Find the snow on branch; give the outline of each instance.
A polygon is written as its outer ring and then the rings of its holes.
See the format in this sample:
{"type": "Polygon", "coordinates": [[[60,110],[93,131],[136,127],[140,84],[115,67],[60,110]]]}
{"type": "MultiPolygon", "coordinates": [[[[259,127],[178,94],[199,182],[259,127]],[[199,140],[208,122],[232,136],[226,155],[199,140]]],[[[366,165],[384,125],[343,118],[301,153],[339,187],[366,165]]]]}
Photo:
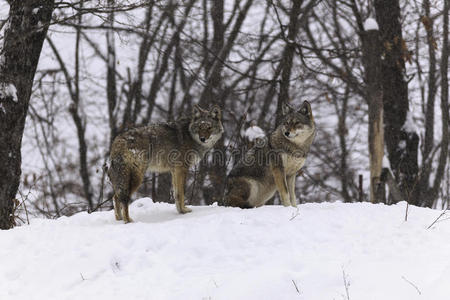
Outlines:
{"type": "Polygon", "coordinates": [[[15,102],[18,102],[17,92],[16,88],[13,83],[8,83],[0,82],[0,98],[8,99],[8,98],[15,102]]]}
{"type": "Polygon", "coordinates": [[[258,138],[264,138],[265,136],[265,132],[259,127],[255,125],[251,125],[253,126],[248,127],[244,133],[244,137],[245,137],[251,142],[252,142],[258,138]]]}
{"type": "Polygon", "coordinates": [[[406,132],[411,133],[416,132],[417,130],[417,128],[415,124],[413,119],[412,112],[410,111],[408,111],[405,122],[403,126],[403,128],[406,132]]]}
{"type": "Polygon", "coordinates": [[[379,28],[378,24],[375,19],[371,18],[368,18],[364,23],[364,30],[366,31],[375,30],[379,30],[379,28]]]}

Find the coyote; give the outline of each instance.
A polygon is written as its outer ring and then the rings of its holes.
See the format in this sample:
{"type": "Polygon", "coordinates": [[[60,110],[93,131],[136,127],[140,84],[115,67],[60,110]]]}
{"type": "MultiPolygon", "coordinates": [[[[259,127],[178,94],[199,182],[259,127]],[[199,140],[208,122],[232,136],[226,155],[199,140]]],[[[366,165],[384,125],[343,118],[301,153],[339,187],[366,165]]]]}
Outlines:
{"type": "Polygon", "coordinates": [[[256,144],[245,154],[243,158],[231,171],[227,179],[227,193],[224,200],[224,205],[245,208],[258,207],[264,205],[274,194],[277,189],[283,205],[296,207],[295,186],[296,174],[304,164],[315,135],[315,125],[310,104],[305,100],[300,109],[296,110],[287,104],[283,104],[282,110],[283,118],[280,125],[266,138],[257,140],[256,144]]]}
{"type": "Polygon", "coordinates": [[[170,171],[172,179],[172,186],[178,212],[184,214],[192,211],[184,204],[184,191],[186,179],[189,168],[200,162],[206,152],[212,148],[221,137],[224,130],[221,121],[221,109],[215,105],[210,111],[201,109],[199,106],[195,106],[191,117],[172,122],[155,124],[134,128],[117,136],[112,143],[110,158],[110,167],[108,172],[114,191],[113,200],[116,220],[124,220],[125,223],[132,222],[128,209],[131,195],[136,191],[141,184],[147,169],[153,172],[165,173],[170,171]]]}

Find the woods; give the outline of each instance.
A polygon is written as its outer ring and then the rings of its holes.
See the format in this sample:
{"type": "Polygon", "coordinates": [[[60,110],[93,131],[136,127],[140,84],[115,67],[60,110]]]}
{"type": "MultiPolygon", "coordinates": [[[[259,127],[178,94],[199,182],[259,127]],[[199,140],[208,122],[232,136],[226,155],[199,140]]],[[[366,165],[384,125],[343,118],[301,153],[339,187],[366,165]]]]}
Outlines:
{"type": "MultiPolygon", "coordinates": [[[[297,198],[304,202],[342,201],[347,202],[366,201],[392,203],[402,200],[417,206],[446,208],[449,197],[449,184],[448,27],[449,1],[416,0],[403,2],[386,0],[224,1],[191,0],[187,1],[85,0],[57,2],[48,0],[17,0],[1,3],[0,33],[0,228],[5,229],[24,221],[25,206],[30,214],[52,218],[87,210],[106,210],[112,207],[112,189],[105,175],[103,165],[108,162],[110,146],[114,137],[132,127],[160,121],[171,121],[190,114],[195,104],[207,108],[218,104],[223,112],[224,137],[216,143],[214,151],[225,153],[225,160],[215,155],[203,160],[188,176],[186,200],[191,205],[208,205],[222,200],[226,175],[244,151],[246,142],[242,134],[252,121],[269,133],[280,120],[283,103],[299,105],[308,99],[314,112],[317,134],[302,175],[297,178],[297,198]],[[377,29],[365,26],[368,19],[376,23],[377,29]],[[395,179],[390,181],[383,175],[389,170],[395,179]],[[364,176],[360,192],[359,175],[364,176]]],[[[173,203],[169,176],[148,174],[138,192],[139,196],[151,196],[154,200],[173,203]]]]}

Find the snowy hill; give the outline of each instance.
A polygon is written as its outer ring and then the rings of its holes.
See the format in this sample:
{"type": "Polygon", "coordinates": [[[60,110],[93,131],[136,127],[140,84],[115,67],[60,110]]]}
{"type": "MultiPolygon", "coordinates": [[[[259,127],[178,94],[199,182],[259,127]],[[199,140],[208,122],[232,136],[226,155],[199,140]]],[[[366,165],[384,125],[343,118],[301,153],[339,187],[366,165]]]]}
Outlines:
{"type": "Polygon", "coordinates": [[[375,205],[364,203],[353,204],[331,203],[299,205],[299,209],[270,206],[248,210],[218,207],[195,207],[190,215],[178,215],[173,205],[152,202],[148,197],[134,202],[131,207],[131,215],[136,222],[125,225],[114,220],[113,212],[83,213],[54,220],[33,219],[31,225],[0,232],[0,299],[272,299],[299,299],[316,300],[349,299],[355,300],[384,299],[450,299],[450,221],[439,222],[431,229],[425,229],[440,213],[434,210],[410,207],[408,222],[404,222],[405,203],[394,206],[375,205]]]}

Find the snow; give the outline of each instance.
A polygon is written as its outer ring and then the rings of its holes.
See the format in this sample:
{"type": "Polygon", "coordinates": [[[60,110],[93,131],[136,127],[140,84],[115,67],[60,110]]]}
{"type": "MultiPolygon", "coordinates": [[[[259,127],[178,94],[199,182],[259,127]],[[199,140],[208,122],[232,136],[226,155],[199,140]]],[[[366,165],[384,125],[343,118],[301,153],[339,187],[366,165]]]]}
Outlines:
{"type": "Polygon", "coordinates": [[[37,31],[40,32],[44,29],[44,26],[42,22],[40,21],[38,21],[37,28],[38,26],[37,31]]]}
{"type": "Polygon", "coordinates": [[[413,119],[413,113],[412,111],[408,111],[404,125],[403,124],[403,129],[407,132],[412,133],[417,132],[417,128],[413,119]]]}
{"type": "Polygon", "coordinates": [[[368,18],[364,23],[364,30],[366,31],[375,30],[379,30],[379,28],[378,24],[375,19],[371,18],[368,18]]]}
{"type": "MultiPolygon", "coordinates": [[[[10,26],[11,21],[9,17],[7,21],[4,25],[0,30],[0,70],[5,63],[5,58],[3,54],[4,36],[6,31],[8,31],[10,26]]],[[[3,6],[1,2],[0,5],[0,12],[3,12],[6,7],[1,7],[3,6]]],[[[2,19],[2,13],[0,13],[0,19],[2,19]]],[[[1,89],[1,85],[0,87],[1,89]]]]}
{"type": "Polygon", "coordinates": [[[36,9],[35,7],[32,11],[32,14],[38,14],[40,8],[38,6],[36,9]]]}
{"type": "Polygon", "coordinates": [[[18,102],[17,93],[16,87],[11,83],[4,83],[0,82],[0,98],[10,98],[12,101],[17,102],[18,102]]]}
{"type": "Polygon", "coordinates": [[[135,223],[125,224],[114,220],[113,212],[80,213],[70,217],[62,217],[56,220],[32,219],[31,224],[0,232],[0,299],[251,299],[305,299],[309,300],[346,299],[344,276],[346,280],[350,299],[388,299],[403,300],[426,299],[441,300],[448,299],[450,288],[448,281],[450,274],[450,221],[439,222],[430,229],[426,229],[441,212],[410,206],[408,222],[404,222],[405,202],[391,206],[362,203],[347,204],[339,203],[301,204],[298,211],[293,207],[269,206],[246,210],[213,206],[194,207],[192,214],[178,215],[173,204],[153,203],[148,197],[134,201],[129,211],[135,223]]]}
{"type": "Polygon", "coordinates": [[[255,125],[248,127],[244,133],[244,137],[245,137],[251,142],[258,138],[264,138],[265,136],[265,132],[259,127],[255,125]]]}
{"type": "Polygon", "coordinates": [[[383,155],[382,163],[382,167],[385,168],[386,168],[390,169],[390,163],[387,156],[385,155],[383,155]]]}
{"type": "Polygon", "coordinates": [[[108,55],[108,64],[109,68],[113,69],[111,68],[113,68],[115,64],[114,55],[113,53],[109,52],[108,55]]]}

